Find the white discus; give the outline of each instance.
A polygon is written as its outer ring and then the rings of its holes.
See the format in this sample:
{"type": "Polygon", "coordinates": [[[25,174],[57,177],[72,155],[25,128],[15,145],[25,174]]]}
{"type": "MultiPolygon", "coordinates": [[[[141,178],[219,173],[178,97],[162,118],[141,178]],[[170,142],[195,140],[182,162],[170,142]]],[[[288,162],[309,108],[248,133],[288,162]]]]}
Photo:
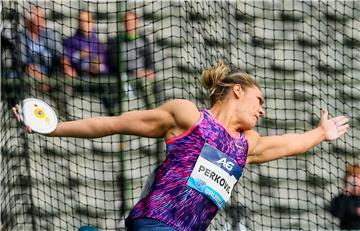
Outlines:
{"type": "Polygon", "coordinates": [[[57,128],[58,120],[55,112],[48,104],[41,100],[33,98],[27,98],[20,103],[19,114],[20,118],[26,126],[28,126],[35,132],[43,134],[48,134],[52,132],[57,128]]]}

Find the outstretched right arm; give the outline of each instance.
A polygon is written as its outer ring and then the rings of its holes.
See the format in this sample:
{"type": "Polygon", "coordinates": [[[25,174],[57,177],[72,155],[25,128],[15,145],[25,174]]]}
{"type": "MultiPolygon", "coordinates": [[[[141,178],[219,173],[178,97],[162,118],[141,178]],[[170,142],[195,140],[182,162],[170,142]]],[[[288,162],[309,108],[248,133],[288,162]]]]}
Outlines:
{"type": "MultiPolygon", "coordinates": [[[[185,100],[173,100],[153,110],[135,111],[125,112],[119,116],[107,117],[96,117],[78,120],[59,123],[57,128],[48,136],[66,137],[97,138],[115,134],[125,134],[156,138],[164,137],[172,129],[180,129],[185,131],[191,127],[197,121],[199,116],[196,116],[197,110],[196,106],[190,102],[185,100]]],[[[13,110],[16,116],[16,109],[13,110]]]]}
{"type": "Polygon", "coordinates": [[[148,137],[161,137],[164,132],[170,127],[173,126],[173,119],[168,112],[160,109],[154,109],[156,110],[126,112],[119,116],[107,117],[96,117],[73,121],[64,122],[59,124],[55,131],[48,135],[52,136],[69,137],[95,138],[102,137],[119,133],[123,134],[136,135],[148,137]]]}

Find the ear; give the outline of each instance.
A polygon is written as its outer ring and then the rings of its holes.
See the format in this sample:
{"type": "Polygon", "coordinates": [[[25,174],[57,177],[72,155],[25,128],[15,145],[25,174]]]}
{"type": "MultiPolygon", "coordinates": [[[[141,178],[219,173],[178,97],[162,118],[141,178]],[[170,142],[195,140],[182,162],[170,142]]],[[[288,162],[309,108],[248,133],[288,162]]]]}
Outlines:
{"type": "Polygon", "coordinates": [[[232,89],[234,93],[236,98],[241,98],[243,94],[243,90],[240,84],[235,84],[232,89]]]}

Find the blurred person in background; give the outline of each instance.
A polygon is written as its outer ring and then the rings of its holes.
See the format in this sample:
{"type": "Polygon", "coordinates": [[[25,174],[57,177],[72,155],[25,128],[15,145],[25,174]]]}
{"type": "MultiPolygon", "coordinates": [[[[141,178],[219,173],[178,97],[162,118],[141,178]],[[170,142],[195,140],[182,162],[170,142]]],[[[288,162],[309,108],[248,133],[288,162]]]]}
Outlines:
{"type": "Polygon", "coordinates": [[[55,71],[59,66],[63,50],[61,38],[56,32],[46,26],[45,13],[45,9],[39,6],[31,4],[29,14],[23,18],[25,27],[20,30],[19,38],[20,40],[20,58],[22,67],[25,73],[33,80],[35,80],[35,88],[31,85],[28,86],[26,90],[31,94],[29,95],[38,97],[38,93],[51,93],[50,97],[55,97],[56,105],[60,115],[66,114],[66,104],[65,95],[63,94],[64,90],[60,90],[58,85],[52,87],[49,80],[56,77],[55,71]]]}
{"type": "Polygon", "coordinates": [[[331,205],[331,213],[340,219],[340,229],[360,229],[360,165],[349,165],[346,171],[344,192],[339,195],[332,200],[331,205]]]}
{"type": "Polygon", "coordinates": [[[109,39],[109,47],[111,47],[109,54],[110,65],[111,69],[114,73],[118,73],[121,71],[125,71],[127,79],[130,83],[130,91],[134,91],[138,97],[144,99],[147,109],[153,109],[156,105],[156,96],[155,98],[156,91],[154,82],[155,80],[155,70],[153,60],[153,50],[148,38],[138,30],[139,26],[139,16],[133,11],[126,12],[124,17],[125,29],[125,33],[120,34],[117,38],[109,39]]]}
{"type": "MultiPolygon", "coordinates": [[[[21,58],[22,64],[25,71],[28,75],[44,83],[49,76],[54,70],[58,61],[60,61],[62,48],[61,39],[56,35],[54,31],[46,27],[45,14],[45,10],[41,7],[31,4],[29,16],[24,18],[25,27],[20,32],[21,58]]],[[[49,91],[50,89],[49,85],[43,83],[42,90],[49,91]]]]}
{"type": "MultiPolygon", "coordinates": [[[[83,9],[79,13],[79,27],[74,35],[64,40],[64,49],[63,66],[64,74],[72,78],[83,77],[108,77],[109,71],[107,56],[107,48],[105,44],[100,41],[96,32],[94,20],[92,13],[83,9]]],[[[111,92],[110,86],[107,84],[100,85],[101,99],[107,109],[109,114],[114,115],[111,109],[112,105],[109,95],[111,92]]],[[[81,91],[91,91],[88,85],[84,85],[81,91]]]]}
{"type": "Polygon", "coordinates": [[[108,73],[108,66],[106,58],[106,45],[100,42],[95,30],[94,20],[91,12],[84,10],[80,10],[79,15],[79,27],[75,34],[64,41],[64,59],[63,57],[64,73],[69,76],[73,77],[95,75],[100,75],[98,74],[107,75],[108,73]]]}

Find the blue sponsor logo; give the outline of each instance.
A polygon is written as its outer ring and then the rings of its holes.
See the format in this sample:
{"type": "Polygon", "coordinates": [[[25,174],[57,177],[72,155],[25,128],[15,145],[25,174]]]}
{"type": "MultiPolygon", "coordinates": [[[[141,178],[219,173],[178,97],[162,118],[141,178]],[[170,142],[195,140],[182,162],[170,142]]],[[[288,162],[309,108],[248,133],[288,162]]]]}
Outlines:
{"type": "Polygon", "coordinates": [[[222,152],[216,148],[206,143],[205,143],[203,148],[200,154],[201,157],[218,166],[228,173],[229,174],[234,176],[238,181],[242,174],[242,169],[239,165],[226,155],[222,152]]]}

